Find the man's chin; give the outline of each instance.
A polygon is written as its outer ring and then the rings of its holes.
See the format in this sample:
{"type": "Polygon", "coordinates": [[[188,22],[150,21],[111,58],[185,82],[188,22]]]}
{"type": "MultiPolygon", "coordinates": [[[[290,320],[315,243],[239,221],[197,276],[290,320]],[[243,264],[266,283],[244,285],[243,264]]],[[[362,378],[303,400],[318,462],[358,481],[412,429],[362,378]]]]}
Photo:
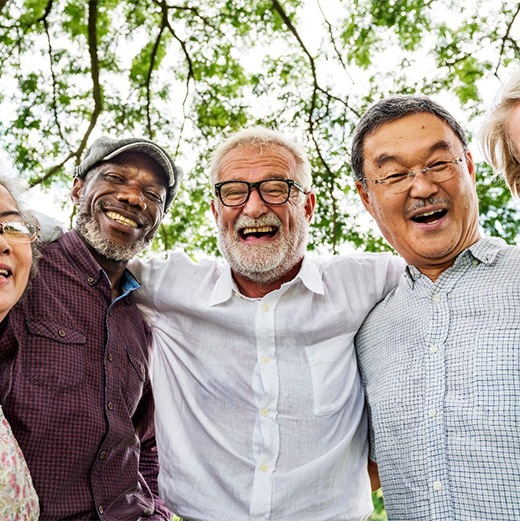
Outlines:
{"type": "Polygon", "coordinates": [[[142,238],[131,245],[122,245],[115,243],[105,236],[100,230],[95,220],[90,221],[78,221],[76,228],[78,232],[89,246],[98,254],[109,260],[117,262],[127,262],[143,251],[149,244],[151,240],[142,238]]]}

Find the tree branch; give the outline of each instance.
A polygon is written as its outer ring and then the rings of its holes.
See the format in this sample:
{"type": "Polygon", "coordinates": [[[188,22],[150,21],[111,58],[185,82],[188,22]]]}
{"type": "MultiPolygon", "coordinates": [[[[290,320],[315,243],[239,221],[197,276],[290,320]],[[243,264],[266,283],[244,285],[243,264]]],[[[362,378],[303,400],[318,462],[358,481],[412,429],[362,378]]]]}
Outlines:
{"type": "MultiPolygon", "coordinates": [[[[89,125],[79,145],[75,151],[71,151],[64,160],[49,169],[44,176],[33,182],[30,186],[35,186],[42,183],[51,177],[62,168],[71,158],[76,158],[76,164],[79,164],[80,159],[90,136],[96,125],[99,116],[102,111],[102,96],[99,78],[99,65],[97,35],[97,10],[98,4],[97,0],[89,0],[88,5],[88,45],[91,64],[91,76],[93,87],[94,108],[90,118],[89,125]]],[[[53,0],[49,0],[50,5],[53,0]]]]}
{"type": "Polygon", "coordinates": [[[52,42],[48,24],[47,17],[50,12],[50,9],[52,5],[52,0],[49,0],[45,14],[42,18],[47,39],[49,62],[49,67],[52,79],[52,92],[51,109],[53,116],[60,138],[63,142],[68,144],[67,139],[62,130],[60,123],[58,114],[57,101],[58,92],[57,85],[58,84],[54,68],[52,42]]]}
{"type": "Polygon", "coordinates": [[[98,51],[97,28],[97,16],[98,0],[89,0],[88,25],[88,45],[91,64],[91,76],[93,87],[94,108],[91,116],[89,125],[77,151],[77,158],[79,159],[85,147],[89,137],[96,125],[99,116],[102,111],[102,104],[103,106],[101,87],[99,77],[99,62],[98,51]]]}
{"type": "Polygon", "coordinates": [[[497,62],[496,67],[494,73],[496,77],[498,69],[502,60],[502,57],[505,50],[505,46],[507,41],[511,41],[510,34],[513,25],[517,17],[520,12],[520,3],[519,3],[515,12],[512,18],[507,26],[506,32],[502,39],[502,42],[499,54],[499,58],[497,62]]]}

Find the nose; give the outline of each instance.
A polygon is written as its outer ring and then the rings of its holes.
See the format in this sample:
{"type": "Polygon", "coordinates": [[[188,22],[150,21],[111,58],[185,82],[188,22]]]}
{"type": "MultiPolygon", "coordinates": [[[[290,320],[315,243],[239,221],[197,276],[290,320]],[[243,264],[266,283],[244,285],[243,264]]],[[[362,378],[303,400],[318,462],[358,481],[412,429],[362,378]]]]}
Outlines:
{"type": "Polygon", "coordinates": [[[257,218],[266,213],[268,213],[269,209],[267,205],[261,198],[257,189],[256,188],[252,188],[248,199],[243,207],[242,212],[252,218],[257,218]]]}
{"type": "Polygon", "coordinates": [[[131,206],[136,207],[144,211],[147,207],[145,200],[144,195],[140,187],[132,185],[127,185],[121,189],[116,196],[118,201],[125,202],[131,206]]]}
{"type": "Polygon", "coordinates": [[[0,253],[8,253],[12,251],[12,247],[8,240],[6,238],[5,234],[2,229],[2,231],[0,234],[0,253]]]}
{"type": "Polygon", "coordinates": [[[411,189],[410,187],[409,191],[409,195],[413,198],[426,199],[439,191],[439,187],[437,183],[433,182],[427,173],[418,171],[412,181],[411,189]]]}

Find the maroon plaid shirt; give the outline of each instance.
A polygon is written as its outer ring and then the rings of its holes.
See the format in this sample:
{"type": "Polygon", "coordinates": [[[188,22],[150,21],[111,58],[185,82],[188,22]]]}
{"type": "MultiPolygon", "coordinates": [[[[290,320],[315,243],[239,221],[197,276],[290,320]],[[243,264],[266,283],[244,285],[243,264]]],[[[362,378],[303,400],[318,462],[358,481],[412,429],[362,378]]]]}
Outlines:
{"type": "Polygon", "coordinates": [[[171,514],[157,495],[158,464],[153,423],[154,405],[148,370],[152,333],[127,295],[139,285],[127,271],[124,283],[124,295],[112,302],[110,285],[106,276],[73,230],[56,242],[45,246],[39,274],[26,298],[10,313],[8,327],[0,339],[0,390],[5,414],[24,453],[40,500],[42,521],[83,520],[135,521],[141,517],[156,521],[170,519],[171,514]]]}

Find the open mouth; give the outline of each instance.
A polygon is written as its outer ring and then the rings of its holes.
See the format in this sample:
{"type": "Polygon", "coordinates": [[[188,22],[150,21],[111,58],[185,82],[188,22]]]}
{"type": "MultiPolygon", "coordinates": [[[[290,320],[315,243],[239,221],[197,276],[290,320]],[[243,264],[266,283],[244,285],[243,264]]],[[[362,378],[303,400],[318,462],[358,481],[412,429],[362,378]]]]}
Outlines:
{"type": "Polygon", "coordinates": [[[442,209],[440,210],[433,211],[422,213],[412,217],[412,221],[419,223],[429,224],[437,221],[444,217],[447,213],[447,209],[442,209]]]}
{"type": "Polygon", "coordinates": [[[252,227],[246,227],[240,230],[239,229],[239,234],[242,239],[246,240],[251,237],[257,238],[261,238],[266,237],[271,238],[275,236],[278,231],[277,227],[268,225],[270,226],[252,227]]]}
{"type": "Polygon", "coordinates": [[[107,211],[106,213],[107,217],[108,217],[113,220],[120,224],[134,228],[137,228],[138,225],[137,222],[122,215],[116,212],[112,211],[107,211]]]}
{"type": "Polygon", "coordinates": [[[8,278],[12,274],[10,270],[3,268],[5,269],[0,269],[0,278],[8,278]]]}

